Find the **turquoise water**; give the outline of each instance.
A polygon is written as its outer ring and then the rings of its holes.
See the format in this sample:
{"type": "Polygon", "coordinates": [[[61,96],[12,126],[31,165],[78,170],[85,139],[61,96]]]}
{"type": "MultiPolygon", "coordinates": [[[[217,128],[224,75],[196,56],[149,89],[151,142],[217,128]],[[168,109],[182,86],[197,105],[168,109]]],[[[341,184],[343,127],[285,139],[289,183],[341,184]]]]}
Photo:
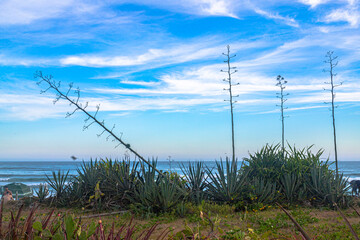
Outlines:
{"type": "MultiPolygon", "coordinates": [[[[0,186],[2,186],[12,182],[21,182],[31,186],[36,189],[39,184],[46,182],[46,175],[51,175],[51,172],[60,170],[65,171],[69,171],[69,175],[73,176],[77,175],[77,168],[81,165],[82,161],[0,161],[0,186]]],[[[360,179],[360,161],[341,161],[339,164],[339,170],[347,177],[351,179],[360,179]]],[[[181,174],[181,170],[180,167],[182,163],[186,163],[186,161],[165,161],[158,161],[157,166],[159,170],[170,170],[175,171],[181,174]]],[[[205,165],[211,168],[215,166],[215,161],[204,161],[205,165]]]]}

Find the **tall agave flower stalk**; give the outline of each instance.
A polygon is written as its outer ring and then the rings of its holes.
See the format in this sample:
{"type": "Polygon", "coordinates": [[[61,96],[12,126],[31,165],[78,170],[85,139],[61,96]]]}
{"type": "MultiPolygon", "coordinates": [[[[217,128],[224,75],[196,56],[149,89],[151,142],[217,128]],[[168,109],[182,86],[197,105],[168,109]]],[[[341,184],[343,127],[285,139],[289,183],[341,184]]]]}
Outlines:
{"type": "Polygon", "coordinates": [[[334,68],[338,65],[337,56],[333,56],[334,51],[328,51],[325,57],[326,59],[324,62],[330,65],[328,70],[323,70],[324,72],[328,72],[330,76],[330,82],[326,82],[324,83],[330,85],[330,89],[323,89],[329,91],[331,94],[331,102],[326,102],[324,103],[329,104],[332,106],[330,107],[332,120],[333,133],[334,147],[335,161],[336,171],[336,175],[338,175],[338,164],[337,143],[336,133],[335,114],[335,108],[338,108],[335,104],[335,88],[340,86],[344,83],[340,81],[339,85],[334,82],[334,78],[338,74],[334,73],[334,68]]]}
{"type": "Polygon", "coordinates": [[[224,61],[227,65],[227,69],[225,70],[221,70],[221,72],[223,72],[227,73],[228,77],[224,79],[223,80],[223,81],[228,83],[229,88],[224,88],[224,90],[229,91],[229,99],[223,101],[229,101],[230,105],[231,121],[232,141],[232,158],[234,161],[236,156],[235,153],[235,146],[234,127],[234,120],[233,115],[234,105],[237,101],[234,100],[235,97],[238,97],[238,95],[234,96],[232,91],[234,86],[239,85],[239,83],[235,83],[235,85],[232,81],[232,75],[236,73],[237,72],[236,67],[231,67],[231,66],[230,62],[232,58],[236,57],[236,55],[230,55],[230,47],[231,46],[227,45],[227,52],[222,54],[225,55],[227,59],[224,61]]]}
{"type": "Polygon", "coordinates": [[[282,130],[282,156],[284,159],[285,147],[284,143],[285,139],[285,131],[284,120],[286,116],[284,114],[284,110],[288,108],[286,107],[284,107],[284,103],[287,101],[286,97],[287,95],[288,97],[289,93],[284,93],[284,90],[286,86],[287,82],[281,75],[278,75],[277,78],[277,82],[276,87],[277,85],[280,89],[280,91],[281,92],[277,93],[277,96],[280,100],[280,105],[276,105],[280,107],[281,114],[282,130]]]}

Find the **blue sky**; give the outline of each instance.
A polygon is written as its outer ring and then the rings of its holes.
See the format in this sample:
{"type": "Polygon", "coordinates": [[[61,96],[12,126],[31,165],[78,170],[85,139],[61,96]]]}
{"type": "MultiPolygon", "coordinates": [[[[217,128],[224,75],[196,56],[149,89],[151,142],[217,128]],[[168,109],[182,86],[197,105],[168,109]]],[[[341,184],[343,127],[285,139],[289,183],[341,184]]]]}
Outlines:
{"type": "Polygon", "coordinates": [[[72,155],[85,159],[92,157],[121,157],[127,152],[123,147],[115,148],[116,143],[95,136],[102,131],[95,126],[86,131],[82,131],[84,115],[78,114],[65,120],[65,113],[72,110],[65,101],[52,105],[53,93],[39,94],[41,89],[33,78],[34,71],[40,70],[62,82],[63,91],[70,82],[80,87],[83,102],[90,101],[90,111],[95,111],[95,105],[100,104],[99,116],[109,126],[116,125],[115,131],[136,150],[144,156],[165,159],[170,156],[174,159],[215,159],[231,155],[231,134],[229,108],[224,99],[229,98],[222,80],[226,75],[219,70],[226,68],[222,54],[226,49],[226,45],[231,45],[231,52],[238,55],[231,64],[239,69],[233,80],[240,83],[234,90],[239,96],[235,109],[235,139],[237,156],[243,157],[269,143],[274,144],[281,142],[281,123],[277,97],[276,76],[280,74],[288,81],[286,92],[290,94],[287,101],[286,138],[290,144],[303,147],[315,144],[314,149],[325,148],[324,157],[332,156],[332,133],[330,111],[324,102],[330,100],[330,94],[323,89],[330,76],[321,70],[328,67],[324,62],[326,52],[332,49],[339,58],[335,82],[345,81],[337,90],[336,101],[339,106],[336,110],[339,152],[340,160],[360,160],[360,154],[360,30],[360,2],[356,0],[333,1],[319,0],[278,1],[216,0],[151,1],[143,0],[96,1],[78,0],[47,1],[43,0],[3,0],[0,4],[0,115],[0,159],[68,159],[72,155]]]}

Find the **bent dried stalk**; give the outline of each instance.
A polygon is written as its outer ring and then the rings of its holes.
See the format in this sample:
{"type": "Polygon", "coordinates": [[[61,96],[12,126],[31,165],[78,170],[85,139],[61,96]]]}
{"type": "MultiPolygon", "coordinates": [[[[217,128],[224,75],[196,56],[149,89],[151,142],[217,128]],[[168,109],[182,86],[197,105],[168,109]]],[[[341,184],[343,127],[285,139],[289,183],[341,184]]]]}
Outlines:
{"type": "Polygon", "coordinates": [[[279,207],[290,219],[294,224],[295,226],[301,233],[306,240],[311,240],[311,238],[309,236],[296,220],[294,219],[290,213],[286,210],[278,203],[276,203],[279,207]]]}
{"type": "Polygon", "coordinates": [[[350,223],[346,217],[340,209],[336,203],[334,203],[334,207],[335,205],[337,209],[341,216],[344,220],[346,224],[349,228],[352,234],[356,240],[359,240],[359,238],[355,231],[354,230],[350,223]]]}
{"type": "Polygon", "coordinates": [[[43,82],[47,83],[49,87],[45,90],[42,90],[41,93],[44,93],[51,89],[53,89],[56,93],[56,97],[54,101],[54,104],[61,99],[68,101],[72,105],[76,107],[71,113],[67,112],[66,117],[69,117],[78,111],[83,112],[87,117],[85,124],[88,120],[92,120],[92,122],[86,125],[84,125],[83,130],[88,129],[91,125],[95,123],[100,126],[104,130],[97,136],[100,137],[103,133],[107,133],[110,135],[106,138],[113,137],[119,144],[115,147],[122,145],[131,152],[139,159],[147,164],[155,170],[159,174],[163,175],[163,173],[157,169],[147,160],[132,148],[130,144],[124,142],[121,138],[114,134],[113,129],[115,128],[115,124],[110,130],[107,126],[106,128],[104,121],[98,120],[96,116],[99,110],[99,104],[95,113],[96,114],[90,114],[86,109],[88,106],[88,101],[83,108],[82,104],[79,102],[80,96],[80,89],[75,89],[76,99],[72,99],[69,95],[72,89],[73,85],[69,83],[69,90],[65,93],[60,90],[60,82],[56,82],[51,75],[43,75],[41,71],[37,71],[34,75],[34,77],[40,79],[37,84],[39,85],[43,82]]]}
{"type": "Polygon", "coordinates": [[[354,206],[351,206],[351,207],[356,213],[360,218],[360,215],[359,210],[358,212],[354,206]]]}

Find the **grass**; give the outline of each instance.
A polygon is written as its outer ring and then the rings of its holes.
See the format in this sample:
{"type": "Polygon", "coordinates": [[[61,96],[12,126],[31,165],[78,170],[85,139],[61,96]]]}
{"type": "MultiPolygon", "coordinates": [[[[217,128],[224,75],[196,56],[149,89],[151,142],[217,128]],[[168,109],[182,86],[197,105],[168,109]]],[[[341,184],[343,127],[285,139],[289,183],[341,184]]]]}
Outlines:
{"type": "MultiPolygon", "coordinates": [[[[261,211],[244,211],[236,212],[233,206],[204,203],[198,206],[192,205],[187,206],[188,211],[182,219],[175,214],[166,213],[146,218],[142,216],[133,215],[129,212],[122,214],[101,217],[102,222],[105,232],[109,232],[114,222],[115,231],[120,229],[123,224],[127,224],[133,218],[133,222],[135,235],[157,224],[156,228],[152,234],[151,239],[156,239],[166,231],[168,236],[163,239],[183,239],[183,233],[191,234],[205,237],[211,234],[211,239],[245,239],[264,239],[278,238],[289,239],[301,239],[299,233],[295,230],[294,225],[286,215],[281,210],[274,206],[261,211]],[[214,224],[213,232],[210,231],[212,227],[210,221],[214,224]],[[208,218],[201,214],[208,214],[208,218]]],[[[344,221],[336,210],[322,208],[324,209],[297,206],[287,210],[313,239],[354,239],[350,232],[344,221]]],[[[76,216],[82,216],[82,224],[89,225],[93,222],[97,222],[100,218],[85,218],[85,216],[93,215],[94,212],[76,208],[63,208],[55,210],[54,216],[64,216],[72,214],[76,216]]],[[[353,209],[350,208],[342,210],[359,236],[360,234],[360,217],[355,214],[353,209]]],[[[8,224],[11,219],[11,211],[15,211],[19,208],[16,206],[9,205],[4,209],[3,216],[3,230],[8,224]]],[[[45,207],[40,207],[36,212],[34,217],[36,221],[41,221],[52,209],[45,207]]],[[[26,221],[26,216],[30,213],[30,209],[24,209],[19,221],[19,225],[26,221]]]]}

